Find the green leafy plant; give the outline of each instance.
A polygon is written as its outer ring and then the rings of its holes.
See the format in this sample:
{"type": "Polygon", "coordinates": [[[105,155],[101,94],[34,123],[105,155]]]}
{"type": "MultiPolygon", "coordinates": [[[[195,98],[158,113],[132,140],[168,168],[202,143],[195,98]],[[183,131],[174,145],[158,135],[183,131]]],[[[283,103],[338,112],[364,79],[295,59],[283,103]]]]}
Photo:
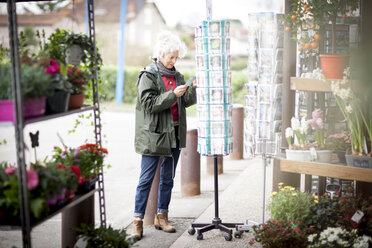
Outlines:
{"type": "Polygon", "coordinates": [[[325,229],[329,227],[333,227],[337,226],[337,221],[339,217],[337,213],[336,214],[336,210],[339,206],[339,202],[337,197],[332,199],[328,196],[323,196],[319,198],[318,203],[314,204],[310,208],[310,213],[308,217],[305,221],[306,226],[314,227],[314,232],[318,233],[325,229]]]}
{"type": "Polygon", "coordinates": [[[304,226],[299,222],[293,223],[295,222],[283,220],[279,221],[270,219],[265,223],[257,226],[253,226],[253,231],[254,237],[249,242],[251,246],[255,243],[261,243],[263,247],[270,248],[291,248],[306,247],[307,239],[307,235],[312,232],[312,229],[304,226]]]}
{"type": "MultiPolygon", "coordinates": [[[[35,65],[35,66],[22,65],[21,68],[22,95],[23,99],[28,99],[40,97],[52,94],[51,84],[52,82],[52,75],[46,74],[44,68],[35,65]]],[[[11,65],[7,63],[2,65],[0,62],[0,76],[2,80],[0,82],[0,99],[12,99],[13,93],[12,93],[11,65]]]]}
{"type": "MultiPolygon", "coordinates": [[[[79,34],[74,33],[69,30],[61,29],[57,29],[54,33],[49,36],[48,41],[45,45],[44,48],[45,51],[51,58],[59,61],[65,63],[66,59],[66,49],[74,44],[79,46],[83,49],[82,56],[82,63],[86,64],[87,67],[90,67],[94,60],[94,56],[93,45],[90,39],[87,35],[81,33],[79,34]]],[[[97,66],[98,72],[102,65],[102,58],[97,47],[97,66]]]]}
{"type": "Polygon", "coordinates": [[[336,213],[338,217],[338,222],[337,220],[338,225],[345,229],[350,231],[354,229],[357,229],[358,234],[361,235],[365,234],[371,236],[372,236],[372,197],[366,197],[362,195],[355,196],[346,194],[346,195],[339,197],[339,203],[338,208],[335,209],[336,213]],[[359,210],[363,213],[363,217],[357,222],[352,220],[353,215],[359,210]]]}
{"type": "Polygon", "coordinates": [[[283,220],[288,221],[296,222],[298,221],[303,222],[307,219],[310,214],[310,210],[311,206],[315,204],[316,199],[307,192],[301,192],[290,186],[284,186],[280,183],[278,192],[273,192],[271,201],[268,206],[269,211],[270,209],[272,219],[279,221],[283,220]]]}
{"type": "Polygon", "coordinates": [[[80,233],[79,238],[83,239],[86,243],[86,248],[125,248],[130,247],[134,242],[127,240],[127,235],[125,229],[115,229],[110,226],[106,227],[101,226],[96,229],[93,225],[81,224],[81,226],[74,229],[79,233],[80,233]]]}
{"type": "Polygon", "coordinates": [[[319,234],[313,234],[308,237],[308,240],[310,244],[308,247],[311,248],[330,248],[328,247],[337,248],[352,248],[357,247],[366,248],[371,247],[368,245],[372,245],[372,238],[367,236],[358,236],[356,230],[348,231],[343,229],[339,227],[335,228],[333,227],[329,227],[323,231],[319,234]]]}
{"type": "MultiPolygon", "coordinates": [[[[332,44],[336,44],[336,20],[339,14],[342,18],[352,20],[352,12],[359,8],[359,0],[330,0],[326,1],[322,0],[295,0],[291,2],[291,7],[289,13],[283,16],[283,24],[286,28],[286,31],[292,31],[292,38],[300,43],[299,49],[311,52],[317,51],[318,43],[321,38],[319,31],[326,24],[330,22],[332,26],[331,32],[332,36],[332,44]]],[[[332,45],[333,53],[336,54],[336,46],[332,45]]]]}
{"type": "Polygon", "coordinates": [[[63,150],[59,147],[55,147],[55,153],[53,157],[55,163],[63,164],[69,167],[74,165],[80,168],[80,173],[84,180],[89,180],[96,176],[99,172],[104,164],[104,157],[108,153],[107,149],[103,148],[99,148],[96,144],[90,144],[88,143],[74,149],[63,150]]]}

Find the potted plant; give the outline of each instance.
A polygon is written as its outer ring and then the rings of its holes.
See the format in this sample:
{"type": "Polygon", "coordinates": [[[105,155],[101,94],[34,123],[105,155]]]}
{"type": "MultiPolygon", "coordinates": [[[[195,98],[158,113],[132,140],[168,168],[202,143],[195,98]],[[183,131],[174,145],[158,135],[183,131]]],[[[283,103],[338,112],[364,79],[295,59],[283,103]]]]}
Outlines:
{"type": "Polygon", "coordinates": [[[123,248],[131,247],[134,242],[131,240],[127,239],[126,229],[115,229],[110,226],[106,227],[100,226],[96,228],[92,225],[88,225],[83,223],[80,227],[74,229],[79,233],[78,240],[74,247],[85,248],[104,248],[108,247],[123,248]]]}
{"type": "MultiPolygon", "coordinates": [[[[31,66],[23,64],[21,67],[21,81],[23,104],[23,114],[25,119],[31,118],[44,115],[45,111],[46,97],[52,93],[51,87],[52,77],[45,72],[44,68],[36,65],[31,66]]],[[[2,79],[0,82],[0,121],[14,121],[14,114],[11,72],[11,66],[7,63],[0,63],[0,78],[2,79]]]]}
{"type": "Polygon", "coordinates": [[[101,169],[104,165],[104,160],[105,156],[109,152],[104,148],[98,147],[98,145],[94,144],[87,143],[74,149],[67,149],[63,150],[59,147],[55,147],[55,154],[53,157],[55,163],[62,164],[69,168],[73,166],[78,167],[79,171],[77,175],[79,179],[80,183],[79,190],[80,188],[80,193],[91,190],[94,186],[97,179],[97,175],[101,169]]]}
{"type": "MultiPolygon", "coordinates": [[[[61,29],[57,29],[54,33],[49,36],[48,41],[44,46],[44,50],[48,55],[51,58],[64,63],[68,62],[66,59],[66,55],[71,52],[67,52],[67,49],[75,45],[79,46],[82,50],[80,54],[81,56],[81,62],[88,67],[92,64],[95,58],[94,56],[93,45],[89,37],[84,34],[80,33],[78,34],[74,33],[69,30],[61,29]]],[[[98,72],[102,64],[102,60],[99,52],[97,47],[97,67],[98,72]]],[[[80,62],[77,64],[72,64],[78,67],[80,62]]]]}
{"type": "MultiPolygon", "coordinates": [[[[20,222],[19,213],[20,207],[18,185],[18,174],[15,166],[9,165],[5,162],[1,162],[0,165],[0,220],[3,216],[1,223],[10,224],[19,224],[20,222]],[[1,213],[2,210],[5,213],[1,213]]],[[[45,209],[45,200],[38,193],[36,189],[39,184],[39,177],[37,173],[34,169],[27,169],[27,185],[30,207],[31,214],[32,218],[36,219],[40,218],[42,214],[45,209]]]]}
{"type": "Polygon", "coordinates": [[[46,108],[46,114],[52,114],[56,113],[65,112],[68,110],[68,106],[71,92],[72,92],[71,88],[72,88],[71,84],[67,81],[67,67],[63,63],[59,63],[56,61],[47,57],[42,57],[39,62],[39,64],[45,66],[45,72],[51,75],[52,79],[51,86],[53,93],[52,95],[47,97],[46,108]]]}
{"type": "Polygon", "coordinates": [[[346,151],[350,149],[350,140],[349,136],[347,132],[340,132],[342,133],[337,133],[330,135],[326,138],[326,141],[325,146],[336,154],[338,159],[340,163],[346,163],[346,160],[345,155],[346,151]]]}
{"type": "Polygon", "coordinates": [[[348,63],[348,56],[344,54],[337,54],[336,43],[336,25],[338,16],[345,19],[352,15],[352,12],[359,8],[359,0],[353,0],[348,1],[340,0],[331,0],[327,1],[321,0],[296,0],[291,3],[291,9],[289,13],[283,17],[283,23],[286,27],[287,31],[293,30],[295,34],[293,37],[300,40],[300,45],[299,49],[309,50],[313,49],[317,52],[319,40],[321,39],[320,30],[325,30],[325,26],[329,23],[331,24],[331,40],[332,54],[324,54],[320,55],[322,70],[327,78],[336,79],[342,78],[342,72],[348,63]],[[328,65],[329,58],[331,62],[337,63],[334,65],[328,65]],[[333,68],[338,69],[337,71],[328,71],[333,68]]]}
{"type": "Polygon", "coordinates": [[[324,126],[323,123],[323,112],[319,109],[315,109],[312,113],[312,118],[306,121],[304,116],[302,117],[301,122],[296,118],[294,116],[291,120],[291,127],[287,127],[285,134],[289,147],[286,151],[286,158],[292,160],[309,161],[326,162],[330,162],[332,153],[333,152],[329,150],[325,150],[324,126]],[[307,134],[311,126],[313,132],[313,136],[307,134]]]}
{"type": "Polygon", "coordinates": [[[349,67],[344,70],[344,78],[340,81],[333,81],[331,87],[337,103],[346,121],[350,132],[351,154],[346,154],[346,161],[349,166],[354,166],[368,168],[372,168],[372,112],[369,106],[370,94],[370,87],[363,88],[363,90],[359,89],[358,82],[352,80],[354,74],[349,67]]]}
{"type": "Polygon", "coordinates": [[[67,70],[67,74],[68,78],[67,81],[70,82],[71,87],[72,91],[70,98],[69,105],[69,109],[74,109],[79,108],[83,105],[84,101],[86,95],[85,94],[86,89],[88,80],[88,74],[86,73],[81,69],[74,66],[69,66],[67,70]]]}

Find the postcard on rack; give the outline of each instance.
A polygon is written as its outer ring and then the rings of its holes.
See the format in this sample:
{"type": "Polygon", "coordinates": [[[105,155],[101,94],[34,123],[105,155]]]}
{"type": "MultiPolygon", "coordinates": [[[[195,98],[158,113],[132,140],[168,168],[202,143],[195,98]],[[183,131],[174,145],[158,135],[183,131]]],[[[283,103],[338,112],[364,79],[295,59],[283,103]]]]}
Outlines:
{"type": "Polygon", "coordinates": [[[197,103],[200,104],[206,104],[207,102],[208,93],[207,89],[209,88],[196,88],[197,99],[197,103]]]}
{"type": "Polygon", "coordinates": [[[226,38],[225,41],[225,51],[224,49],[225,53],[230,53],[230,38],[226,38]]]}
{"type": "Polygon", "coordinates": [[[225,21],[225,25],[224,34],[226,36],[230,36],[230,21],[225,21]]]}
{"type": "Polygon", "coordinates": [[[269,104],[264,103],[260,103],[258,107],[258,120],[265,121],[271,121],[271,105],[269,104]]]}
{"type": "Polygon", "coordinates": [[[210,102],[213,104],[223,104],[224,102],[224,88],[210,88],[210,102]]]}
{"type": "Polygon", "coordinates": [[[208,35],[211,36],[221,36],[221,22],[219,21],[210,21],[208,24],[208,35]]]}
{"type": "Polygon", "coordinates": [[[232,83],[231,85],[231,78],[232,72],[230,71],[225,71],[226,73],[226,83],[225,87],[231,87],[232,83]]]}
{"type": "Polygon", "coordinates": [[[224,105],[210,105],[210,119],[213,120],[224,120],[224,105]]]}
{"type": "Polygon", "coordinates": [[[224,129],[225,127],[225,122],[221,121],[217,122],[210,122],[210,137],[224,137],[225,135],[224,129]]]}
{"type": "Polygon", "coordinates": [[[220,38],[211,38],[207,39],[209,40],[209,53],[216,53],[221,54],[222,52],[222,39],[220,38]]]}
{"type": "Polygon", "coordinates": [[[196,65],[198,70],[205,70],[206,67],[204,61],[204,56],[202,55],[197,55],[196,58],[196,65]]]}
{"type": "Polygon", "coordinates": [[[207,132],[207,126],[208,122],[204,121],[199,121],[197,125],[198,133],[198,137],[207,137],[208,133],[207,132]]]}
{"type": "Polygon", "coordinates": [[[197,71],[196,73],[196,77],[197,87],[206,87],[206,72],[204,71],[197,71]]]}
{"type": "Polygon", "coordinates": [[[198,54],[202,54],[204,53],[203,44],[203,38],[196,38],[195,41],[195,45],[196,53],[198,54]]]}
{"type": "Polygon", "coordinates": [[[222,70],[222,56],[220,55],[210,55],[209,58],[209,68],[212,70],[222,70]]]}
{"type": "Polygon", "coordinates": [[[221,155],[225,154],[224,147],[225,149],[225,140],[222,138],[211,138],[211,154],[217,155],[221,155]]]}
{"type": "Polygon", "coordinates": [[[269,84],[259,84],[257,89],[258,91],[258,101],[261,103],[265,103],[270,104],[271,102],[271,85],[269,84]]]}
{"type": "Polygon", "coordinates": [[[207,120],[208,118],[207,106],[205,105],[197,105],[196,111],[197,109],[197,114],[198,120],[207,120]]]}
{"type": "Polygon", "coordinates": [[[223,72],[221,71],[209,71],[209,86],[212,87],[223,87],[223,72]]]}

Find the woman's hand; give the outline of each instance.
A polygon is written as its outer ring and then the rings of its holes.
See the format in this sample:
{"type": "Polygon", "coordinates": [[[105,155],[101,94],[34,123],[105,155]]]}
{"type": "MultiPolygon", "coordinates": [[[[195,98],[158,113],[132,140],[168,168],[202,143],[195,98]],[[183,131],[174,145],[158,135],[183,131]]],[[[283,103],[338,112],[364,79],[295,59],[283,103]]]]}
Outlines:
{"type": "Polygon", "coordinates": [[[182,94],[183,96],[188,86],[186,85],[179,85],[181,86],[177,86],[173,91],[173,92],[176,96],[178,98],[182,96],[182,94]]]}

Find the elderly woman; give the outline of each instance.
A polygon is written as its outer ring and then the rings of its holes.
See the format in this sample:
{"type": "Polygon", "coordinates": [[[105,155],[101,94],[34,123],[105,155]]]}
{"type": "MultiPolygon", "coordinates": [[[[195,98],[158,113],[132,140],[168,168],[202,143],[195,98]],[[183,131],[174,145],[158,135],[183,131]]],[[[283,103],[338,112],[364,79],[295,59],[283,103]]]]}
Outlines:
{"type": "Polygon", "coordinates": [[[178,58],[184,57],[186,50],[185,44],[174,34],[165,31],[160,33],[154,50],[154,62],[146,67],[141,71],[137,82],[138,92],[136,108],[135,148],[137,153],[142,154],[140,175],[135,197],[134,224],[134,229],[131,237],[138,240],[142,238],[143,232],[143,221],[149,194],[159,161],[161,157],[160,178],[158,193],[157,213],[154,222],[155,228],[167,232],[176,232],[175,227],[168,225],[168,207],[170,202],[176,168],[180,153],[180,149],[186,146],[186,112],[185,108],[196,103],[195,79],[191,82],[186,83],[182,74],[178,72],[174,66],[178,58]]]}

